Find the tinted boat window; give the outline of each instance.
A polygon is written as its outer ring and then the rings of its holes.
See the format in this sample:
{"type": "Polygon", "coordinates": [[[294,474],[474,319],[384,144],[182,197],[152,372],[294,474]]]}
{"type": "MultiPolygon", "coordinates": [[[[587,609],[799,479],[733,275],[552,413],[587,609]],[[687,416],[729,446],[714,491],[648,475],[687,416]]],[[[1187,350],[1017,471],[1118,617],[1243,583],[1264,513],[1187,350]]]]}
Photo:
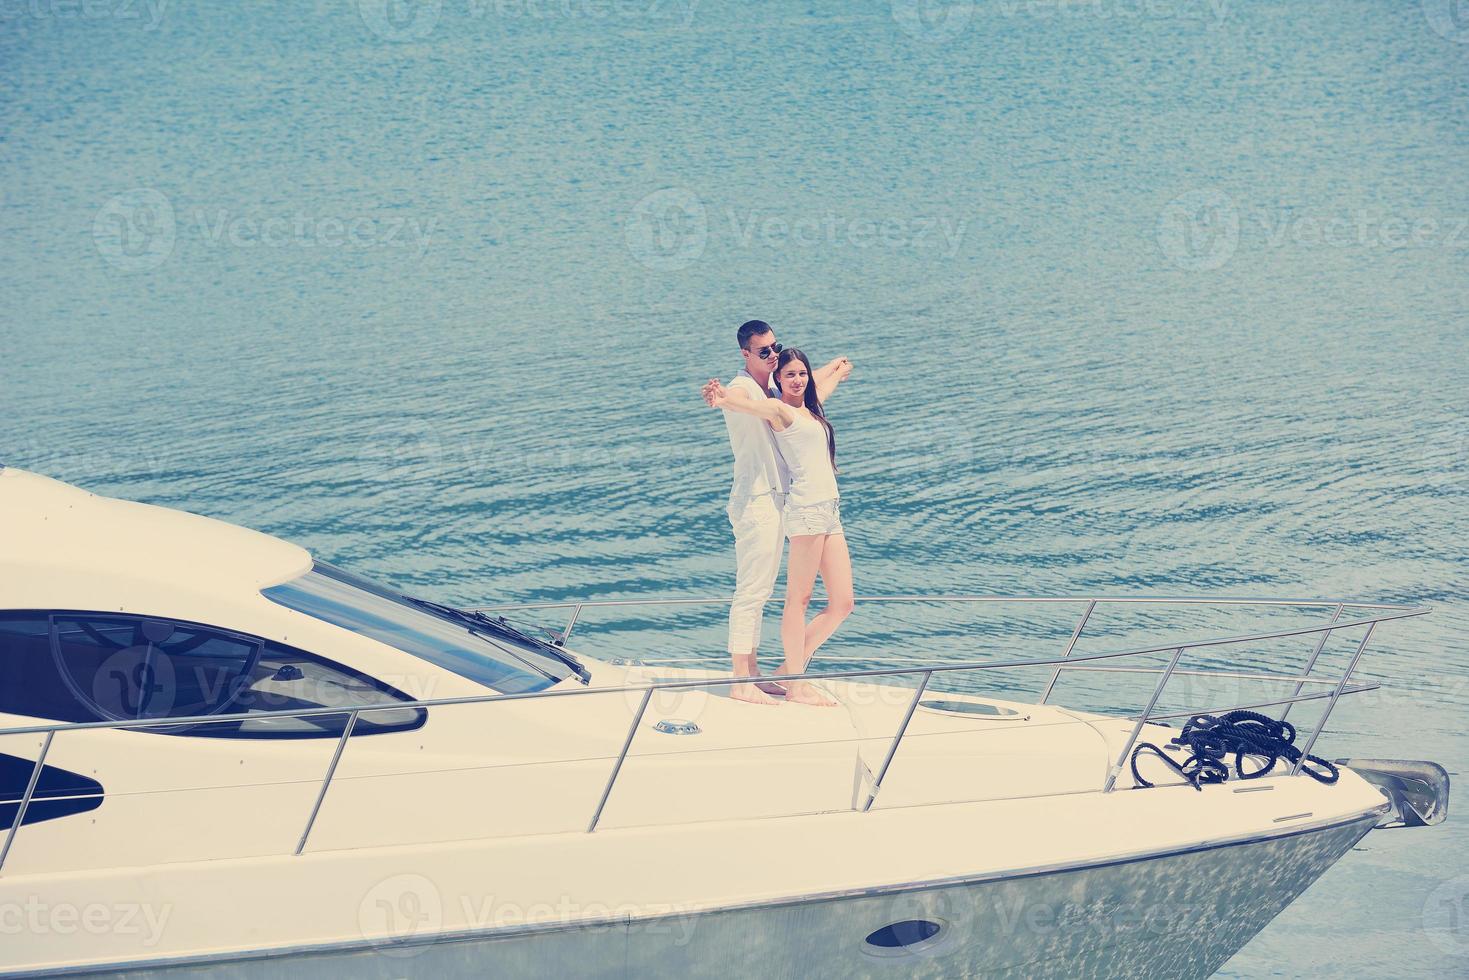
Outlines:
{"type": "MultiPolygon", "coordinates": [[[[386,704],[410,699],[404,694],[372,678],[323,659],[282,645],[269,643],[243,687],[229,713],[259,712],[261,717],[230,724],[203,726],[196,734],[253,737],[308,737],[328,735],[340,736],[346,719],[342,714],[296,718],[271,717],[268,713],[322,707],[386,704]],[[220,729],[212,733],[205,728],[220,729]]],[[[353,728],[353,736],[419,728],[427,716],[424,708],[390,708],[360,714],[353,728]]]]}
{"type": "MultiPolygon", "coordinates": [[[[346,714],[307,718],[266,717],[265,713],[314,708],[396,703],[409,697],[372,678],[296,648],[239,633],[169,619],[80,612],[0,613],[0,712],[63,722],[83,722],[261,712],[261,718],[233,722],[152,728],[150,732],[201,737],[289,738],[341,736],[346,714]]],[[[361,714],[352,732],[356,736],[420,727],[426,716],[424,710],[403,708],[361,714]]]]}
{"type": "Polygon", "coordinates": [[[60,678],[76,700],[98,717],[115,720],[190,716],[217,713],[233,701],[249,671],[259,659],[263,640],[163,619],[83,613],[55,613],[50,616],[49,647],[60,678]]]}
{"type": "Polygon", "coordinates": [[[64,682],[58,665],[51,653],[49,619],[45,613],[0,614],[0,712],[63,722],[84,722],[101,720],[73,694],[71,686],[64,682]]]}
{"type": "Polygon", "coordinates": [[[262,595],[283,605],[372,638],[479,683],[499,693],[520,693],[542,690],[571,675],[565,664],[547,658],[532,645],[520,646],[509,640],[492,639],[461,621],[414,604],[407,596],[318,560],[306,576],[263,590],[262,595]]]}

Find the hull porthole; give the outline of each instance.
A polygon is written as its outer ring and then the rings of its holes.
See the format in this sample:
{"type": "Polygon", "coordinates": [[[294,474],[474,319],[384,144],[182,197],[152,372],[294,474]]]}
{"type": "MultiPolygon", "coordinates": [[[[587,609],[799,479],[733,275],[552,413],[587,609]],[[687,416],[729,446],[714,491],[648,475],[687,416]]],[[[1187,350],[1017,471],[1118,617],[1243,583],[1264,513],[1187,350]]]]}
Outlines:
{"type": "Polygon", "coordinates": [[[873,956],[896,957],[907,956],[933,950],[947,939],[946,923],[927,919],[906,919],[886,925],[870,933],[863,942],[863,952],[873,956]]]}

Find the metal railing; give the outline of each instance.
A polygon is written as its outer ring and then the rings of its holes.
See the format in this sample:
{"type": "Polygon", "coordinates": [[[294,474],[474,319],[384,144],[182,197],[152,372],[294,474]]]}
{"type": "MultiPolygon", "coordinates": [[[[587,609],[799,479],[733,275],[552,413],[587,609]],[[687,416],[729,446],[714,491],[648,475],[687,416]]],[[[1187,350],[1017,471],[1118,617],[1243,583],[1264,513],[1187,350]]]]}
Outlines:
{"type": "MultiPolygon", "coordinates": [[[[777,675],[783,682],[804,680],[825,681],[919,676],[919,681],[858,810],[870,810],[889,772],[920,700],[936,675],[1051,666],[1055,668],[1037,704],[1047,703],[1062,670],[1156,674],[1160,675],[1141,713],[1130,719],[1134,725],[1122,751],[1110,765],[1101,793],[1112,792],[1122,768],[1147,724],[1202,713],[1284,706],[1281,717],[1295,703],[1327,699],[1326,708],[1289,774],[1296,776],[1341,697],[1378,689],[1380,684],[1349,684],[1377,624],[1424,615],[1432,610],[1427,606],[1338,600],[1177,597],[1042,597],[945,595],[941,596],[876,596],[857,599],[859,603],[963,603],[1084,604],[1085,611],[1060,656],[995,662],[967,662],[777,675]],[[1203,638],[1100,653],[1076,654],[1075,649],[1092,614],[1100,604],[1145,604],[1335,608],[1329,622],[1248,634],[1203,638]],[[1320,634],[1302,674],[1178,669],[1186,651],[1316,634],[1320,634]],[[1167,714],[1153,713],[1171,677],[1182,675],[1235,678],[1296,684],[1291,696],[1249,704],[1167,714]],[[1329,679],[1311,676],[1331,633],[1362,627],[1367,629],[1341,676],[1329,679]],[[1098,662],[1161,654],[1170,655],[1167,668],[1117,667],[1098,662]],[[1341,620],[1346,609],[1379,611],[1377,615],[1341,620]],[[1329,684],[1331,691],[1302,695],[1305,684],[1329,684]]],[[[38,734],[44,736],[34,767],[0,849],[2,868],[31,804],[56,734],[93,730],[139,730],[258,721],[267,718],[347,717],[293,853],[303,853],[358,719],[371,712],[640,692],[642,696],[586,829],[595,832],[654,692],[727,688],[741,681],[727,676],[677,679],[622,686],[577,688],[274,711],[22,726],[0,730],[0,736],[38,734]]],[[[561,636],[564,643],[586,608],[728,604],[729,597],[527,603],[476,607],[483,610],[571,608],[571,614],[561,636]]]]}

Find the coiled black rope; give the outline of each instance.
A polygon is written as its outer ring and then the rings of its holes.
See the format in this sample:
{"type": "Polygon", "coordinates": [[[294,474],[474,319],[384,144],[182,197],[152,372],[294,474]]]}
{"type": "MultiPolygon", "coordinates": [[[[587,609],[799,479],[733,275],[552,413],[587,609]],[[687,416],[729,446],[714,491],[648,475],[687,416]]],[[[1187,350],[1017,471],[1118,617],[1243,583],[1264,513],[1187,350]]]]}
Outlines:
{"type": "MultiPolygon", "coordinates": [[[[1234,757],[1234,771],[1241,780],[1259,778],[1269,774],[1282,759],[1290,766],[1302,758],[1302,751],[1294,745],[1296,730],[1290,723],[1246,710],[1236,710],[1222,716],[1194,715],[1168,744],[1186,747],[1192,753],[1180,764],[1153,743],[1140,743],[1131,755],[1131,771],[1137,786],[1151,788],[1154,784],[1142,777],[1138,769],[1138,758],[1145,750],[1157,756],[1184,780],[1200,790],[1203,784],[1224,782],[1230,777],[1230,768],[1224,760],[1231,752],[1234,757]],[[1257,769],[1246,770],[1245,757],[1264,758],[1257,769]]],[[[1339,779],[1339,770],[1333,763],[1314,755],[1307,755],[1300,771],[1325,784],[1333,784],[1339,779]]]]}

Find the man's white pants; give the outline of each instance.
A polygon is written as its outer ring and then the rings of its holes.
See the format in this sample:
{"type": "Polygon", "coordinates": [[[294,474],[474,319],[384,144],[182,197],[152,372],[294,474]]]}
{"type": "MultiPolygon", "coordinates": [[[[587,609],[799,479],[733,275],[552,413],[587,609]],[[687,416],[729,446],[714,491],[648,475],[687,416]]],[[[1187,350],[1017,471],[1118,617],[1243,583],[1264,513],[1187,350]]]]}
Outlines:
{"type": "Polygon", "coordinates": [[[746,655],[756,650],[759,644],[764,607],[772,593],[779,570],[784,547],[783,513],[785,494],[769,493],[730,502],[727,511],[734,534],[737,566],[735,591],[729,614],[728,650],[733,655],[746,655]]]}

